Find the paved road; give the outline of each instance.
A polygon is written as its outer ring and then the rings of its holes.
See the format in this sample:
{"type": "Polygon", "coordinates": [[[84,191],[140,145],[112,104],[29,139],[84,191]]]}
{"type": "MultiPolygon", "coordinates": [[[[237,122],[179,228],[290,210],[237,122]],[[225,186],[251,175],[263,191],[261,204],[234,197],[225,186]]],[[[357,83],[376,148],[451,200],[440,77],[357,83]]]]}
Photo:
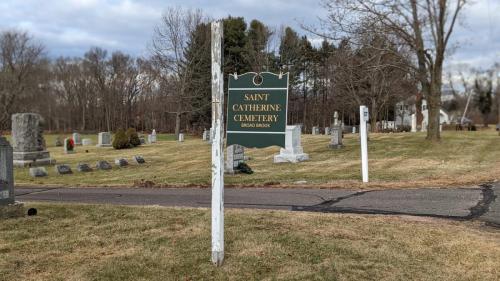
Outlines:
{"type": "MultiPolygon", "coordinates": [[[[266,188],[247,188],[239,189],[229,188],[225,190],[225,206],[231,208],[245,208],[278,209],[300,211],[355,213],[382,214],[394,214],[437,217],[456,219],[480,219],[493,224],[500,225],[500,199],[494,200],[500,193],[500,184],[479,187],[444,189],[412,189],[369,191],[337,189],[332,190],[322,189],[288,189],[266,188]]],[[[70,202],[104,204],[137,205],[185,206],[194,207],[210,207],[210,189],[202,188],[168,188],[164,189],[146,188],[38,188],[16,187],[17,200],[27,201],[70,202]]]]}

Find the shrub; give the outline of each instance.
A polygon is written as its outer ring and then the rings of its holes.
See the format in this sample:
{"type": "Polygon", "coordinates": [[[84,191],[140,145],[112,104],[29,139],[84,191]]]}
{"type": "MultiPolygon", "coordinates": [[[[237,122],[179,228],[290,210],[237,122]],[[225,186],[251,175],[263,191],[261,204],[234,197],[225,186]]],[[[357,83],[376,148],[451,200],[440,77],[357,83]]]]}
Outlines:
{"type": "Polygon", "coordinates": [[[116,149],[123,149],[130,148],[130,144],[129,139],[123,129],[119,129],[115,134],[113,139],[112,146],[116,149]]]}
{"type": "Polygon", "coordinates": [[[130,144],[135,147],[141,145],[141,142],[139,137],[135,129],[134,128],[130,128],[126,131],[126,135],[128,139],[130,144]]]}

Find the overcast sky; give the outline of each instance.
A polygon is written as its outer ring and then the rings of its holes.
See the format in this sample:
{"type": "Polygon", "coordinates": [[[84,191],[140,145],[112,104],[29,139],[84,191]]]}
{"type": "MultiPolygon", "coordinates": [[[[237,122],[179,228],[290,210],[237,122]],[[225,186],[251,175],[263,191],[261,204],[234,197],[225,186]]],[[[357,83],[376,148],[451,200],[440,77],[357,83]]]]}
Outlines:
{"type": "MultiPolygon", "coordinates": [[[[153,28],[159,23],[162,11],[169,6],[179,6],[188,8],[201,8],[205,13],[214,18],[229,16],[243,16],[247,21],[256,18],[271,26],[289,25],[300,31],[299,22],[310,24],[318,24],[318,18],[325,15],[318,0],[221,0],[217,1],[189,0],[0,0],[0,29],[9,29],[13,28],[27,31],[47,47],[47,51],[50,57],[67,56],[80,56],[92,46],[100,46],[110,51],[120,50],[133,55],[147,55],[147,45],[151,39],[153,28]]],[[[475,4],[468,7],[461,25],[457,27],[452,39],[458,47],[448,59],[448,65],[458,65],[466,63],[474,67],[486,67],[495,61],[500,63],[500,0],[475,0],[475,4]]]]}

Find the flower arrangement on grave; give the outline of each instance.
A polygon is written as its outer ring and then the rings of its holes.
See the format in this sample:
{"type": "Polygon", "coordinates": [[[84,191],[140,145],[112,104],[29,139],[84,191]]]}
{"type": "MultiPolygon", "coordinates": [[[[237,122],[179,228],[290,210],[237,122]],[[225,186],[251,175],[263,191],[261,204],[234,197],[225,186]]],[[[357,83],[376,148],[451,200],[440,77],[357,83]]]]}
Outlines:
{"type": "Polygon", "coordinates": [[[74,147],[75,144],[73,139],[71,138],[70,138],[66,140],[66,150],[69,151],[73,151],[74,147]]]}

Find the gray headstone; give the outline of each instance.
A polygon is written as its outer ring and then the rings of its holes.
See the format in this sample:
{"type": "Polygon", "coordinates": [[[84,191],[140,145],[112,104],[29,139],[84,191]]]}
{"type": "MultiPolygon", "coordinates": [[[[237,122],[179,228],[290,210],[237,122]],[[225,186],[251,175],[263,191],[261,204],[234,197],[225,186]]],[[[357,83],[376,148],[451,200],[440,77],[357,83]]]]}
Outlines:
{"type": "Polygon", "coordinates": [[[180,132],[178,140],[179,142],[183,142],[184,140],[184,135],[185,134],[181,133],[180,132]]]}
{"type": "Polygon", "coordinates": [[[331,141],[329,145],[330,148],[339,149],[343,147],[342,138],[342,128],[339,126],[335,126],[332,128],[331,137],[331,141]]]}
{"type": "Polygon", "coordinates": [[[8,141],[4,137],[0,137],[0,206],[4,206],[15,202],[14,193],[14,187],[13,164],[13,150],[8,141]]]}
{"type": "Polygon", "coordinates": [[[227,155],[225,161],[225,172],[228,173],[235,173],[237,168],[239,164],[244,162],[245,160],[244,151],[244,147],[240,145],[231,145],[227,147],[226,153],[227,155]]]}
{"type": "Polygon", "coordinates": [[[20,166],[25,167],[25,166],[48,165],[54,162],[50,157],[49,153],[46,149],[45,141],[43,135],[43,127],[44,123],[43,119],[39,114],[31,113],[20,113],[12,115],[12,135],[13,157],[13,162],[15,166],[20,166]]]}
{"type": "Polygon", "coordinates": [[[133,156],[134,161],[139,164],[144,164],[146,162],[144,158],[142,156],[136,155],[138,156],[133,156]]]}
{"type": "Polygon", "coordinates": [[[128,165],[128,161],[126,159],[120,158],[119,159],[115,159],[115,165],[120,166],[118,167],[123,167],[128,165]]]}
{"type": "Polygon", "coordinates": [[[140,139],[140,143],[143,144],[147,143],[146,142],[145,138],[146,137],[142,136],[138,139],[140,139]]]}
{"type": "Polygon", "coordinates": [[[43,177],[48,176],[48,174],[45,168],[43,167],[33,167],[29,169],[29,173],[31,177],[43,177]]]}
{"type": "Polygon", "coordinates": [[[111,145],[111,134],[108,132],[100,132],[98,135],[98,142],[97,146],[100,147],[110,147],[111,145]]]}
{"type": "Polygon", "coordinates": [[[99,170],[108,170],[112,169],[112,167],[107,161],[101,160],[102,161],[98,161],[96,165],[96,169],[99,170]]]}
{"type": "Polygon", "coordinates": [[[55,141],[55,146],[57,147],[61,147],[65,144],[63,144],[63,140],[62,137],[57,137],[55,141]]]}
{"type": "Polygon", "coordinates": [[[60,175],[71,174],[73,173],[71,167],[69,165],[61,164],[55,166],[55,172],[60,175]]]}
{"type": "Polygon", "coordinates": [[[79,163],[76,168],[78,172],[91,172],[92,170],[92,169],[88,164],[84,163],[79,163]]]}

